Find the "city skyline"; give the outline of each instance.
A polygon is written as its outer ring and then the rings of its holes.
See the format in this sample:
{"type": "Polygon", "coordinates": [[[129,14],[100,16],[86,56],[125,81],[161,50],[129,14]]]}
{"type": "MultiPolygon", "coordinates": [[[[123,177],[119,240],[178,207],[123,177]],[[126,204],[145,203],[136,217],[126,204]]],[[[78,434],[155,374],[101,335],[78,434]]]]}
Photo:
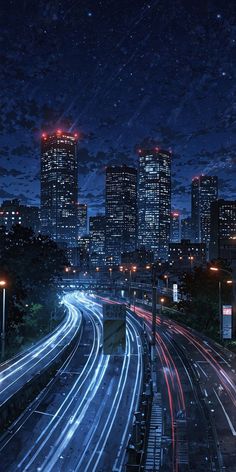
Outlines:
{"type": "Polygon", "coordinates": [[[223,6],[210,2],[207,6],[194,2],[144,2],[137,0],[123,7],[123,2],[90,2],[89,7],[83,1],[75,9],[65,1],[56,6],[54,2],[37,2],[34,13],[30,13],[27,3],[19,10],[16,2],[4,2],[2,20],[2,41],[7,41],[3,54],[3,67],[0,90],[2,94],[0,200],[20,197],[24,203],[39,204],[40,135],[42,131],[58,127],[79,132],[81,136],[78,150],[80,198],[81,203],[87,203],[93,215],[103,210],[104,196],[104,167],[109,164],[118,165],[124,163],[133,166],[136,161],[136,149],[150,142],[173,151],[173,207],[182,210],[183,217],[190,213],[190,182],[195,175],[208,174],[218,175],[221,198],[234,199],[235,189],[235,112],[232,98],[235,93],[233,64],[236,42],[233,26],[235,13],[232,1],[223,6]],[[31,48],[27,47],[30,38],[31,48]]]}

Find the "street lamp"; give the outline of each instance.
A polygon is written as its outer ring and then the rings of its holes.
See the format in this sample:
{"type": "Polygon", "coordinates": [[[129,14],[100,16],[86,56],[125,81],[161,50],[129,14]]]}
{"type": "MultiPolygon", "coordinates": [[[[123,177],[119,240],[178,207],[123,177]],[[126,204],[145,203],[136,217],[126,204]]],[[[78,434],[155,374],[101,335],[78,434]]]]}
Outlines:
{"type": "Polygon", "coordinates": [[[168,292],[169,279],[167,273],[166,275],[165,273],[164,278],[166,282],[166,289],[168,292]]]}
{"type": "Polygon", "coordinates": [[[192,272],[193,266],[194,256],[189,256],[188,258],[190,261],[191,272],[192,272]]]}
{"type": "Polygon", "coordinates": [[[1,286],[3,291],[2,294],[2,330],[1,334],[2,344],[1,358],[4,359],[5,355],[5,338],[6,320],[6,290],[5,285],[6,287],[6,281],[4,280],[0,280],[0,288],[1,286]]]}
{"type": "Polygon", "coordinates": [[[129,294],[129,302],[131,306],[131,290],[132,276],[132,272],[136,272],[137,270],[137,266],[131,266],[129,270],[129,292],[128,290],[129,294]]]}
{"type": "Polygon", "coordinates": [[[166,299],[162,298],[160,299],[161,307],[161,311],[160,309],[162,315],[163,304],[165,300],[166,299]]]}

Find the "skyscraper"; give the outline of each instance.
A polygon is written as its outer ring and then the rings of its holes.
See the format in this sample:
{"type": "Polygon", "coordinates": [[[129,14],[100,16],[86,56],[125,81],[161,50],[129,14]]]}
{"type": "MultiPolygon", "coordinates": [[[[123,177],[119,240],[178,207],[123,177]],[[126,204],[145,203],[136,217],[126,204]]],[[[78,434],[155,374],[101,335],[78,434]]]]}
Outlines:
{"type": "Polygon", "coordinates": [[[167,259],[168,255],[168,245],[170,238],[170,224],[171,202],[171,152],[158,148],[146,150],[139,150],[138,192],[138,243],[139,247],[143,246],[154,253],[154,257],[167,259]]]}
{"type": "Polygon", "coordinates": [[[137,187],[137,173],[136,169],[123,165],[121,166],[109,166],[106,170],[106,255],[106,259],[112,263],[119,263],[120,261],[121,253],[134,250],[136,246],[136,225],[137,211],[136,207],[137,187]]]}
{"type": "Polygon", "coordinates": [[[100,267],[104,266],[105,262],[105,246],[106,224],[106,217],[103,215],[98,215],[93,217],[90,217],[89,222],[90,247],[90,259],[92,267],[100,267]]]}
{"type": "Polygon", "coordinates": [[[185,217],[187,218],[182,218],[181,223],[181,239],[188,240],[192,241],[192,221],[191,217],[185,217]]]}
{"type": "Polygon", "coordinates": [[[193,178],[192,183],[192,205],[191,209],[192,225],[192,234],[193,242],[205,242],[208,246],[210,239],[210,211],[211,203],[217,200],[218,194],[218,178],[215,176],[202,176],[193,178]]]}
{"type": "Polygon", "coordinates": [[[171,214],[171,223],[170,242],[173,243],[179,243],[181,239],[181,235],[180,218],[180,213],[177,211],[172,211],[171,214]]]}
{"type": "Polygon", "coordinates": [[[211,204],[211,213],[210,236],[210,259],[214,259],[222,256],[221,251],[221,241],[229,239],[231,237],[236,237],[236,200],[232,201],[228,201],[223,199],[219,199],[211,204]]]}
{"type": "Polygon", "coordinates": [[[78,236],[79,238],[85,235],[87,235],[88,231],[87,224],[88,215],[87,217],[87,205],[78,203],[77,208],[77,213],[78,231],[78,236]]]}
{"type": "Polygon", "coordinates": [[[77,203],[78,185],[77,154],[76,150],[77,144],[77,135],[59,130],[55,132],[47,134],[43,132],[41,147],[41,221],[42,233],[47,234],[59,244],[65,247],[70,248],[75,247],[77,234],[77,203]]]}

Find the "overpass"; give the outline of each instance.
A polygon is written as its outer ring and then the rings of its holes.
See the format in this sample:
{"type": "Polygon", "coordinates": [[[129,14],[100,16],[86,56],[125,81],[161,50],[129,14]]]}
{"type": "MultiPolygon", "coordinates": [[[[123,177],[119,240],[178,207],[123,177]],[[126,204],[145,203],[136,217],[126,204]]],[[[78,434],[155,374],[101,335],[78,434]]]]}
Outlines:
{"type": "Polygon", "coordinates": [[[138,290],[143,290],[151,292],[152,290],[152,285],[147,283],[127,282],[123,282],[118,280],[114,281],[107,279],[100,280],[88,279],[80,279],[72,278],[74,279],[65,278],[59,283],[59,287],[67,291],[81,290],[82,291],[103,291],[120,289],[124,289],[128,290],[133,289],[138,290]]]}

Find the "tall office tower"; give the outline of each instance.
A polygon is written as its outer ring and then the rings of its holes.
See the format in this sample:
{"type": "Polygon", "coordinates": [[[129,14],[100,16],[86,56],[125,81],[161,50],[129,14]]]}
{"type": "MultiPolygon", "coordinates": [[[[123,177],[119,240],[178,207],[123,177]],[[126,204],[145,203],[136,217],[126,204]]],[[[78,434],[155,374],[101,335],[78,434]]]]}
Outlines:
{"type": "Polygon", "coordinates": [[[100,268],[100,267],[104,266],[105,262],[105,246],[106,224],[106,217],[103,215],[99,215],[92,217],[90,217],[89,222],[90,247],[90,258],[91,266],[100,268]]]}
{"type": "Polygon", "coordinates": [[[236,237],[236,200],[230,201],[219,199],[211,204],[211,214],[210,237],[210,259],[214,259],[222,256],[221,251],[221,242],[226,240],[232,237],[236,237]]]}
{"type": "Polygon", "coordinates": [[[192,241],[192,221],[191,217],[186,217],[181,220],[181,239],[188,240],[192,241]]]}
{"type": "Polygon", "coordinates": [[[145,150],[139,150],[138,194],[138,247],[144,246],[147,250],[153,251],[155,258],[160,258],[167,259],[168,255],[168,245],[170,238],[170,224],[171,202],[171,153],[159,148],[145,150]]]}
{"type": "Polygon", "coordinates": [[[136,169],[123,165],[121,166],[109,166],[106,170],[106,255],[107,264],[115,264],[120,263],[121,253],[134,250],[136,247],[136,232],[137,210],[136,206],[137,192],[137,173],[136,169]]]}
{"type": "Polygon", "coordinates": [[[210,211],[211,203],[217,200],[218,194],[218,178],[215,176],[201,176],[199,177],[195,177],[192,181],[192,205],[191,209],[192,223],[192,234],[193,242],[203,242],[208,245],[210,241],[210,211]]]}
{"type": "Polygon", "coordinates": [[[77,208],[77,213],[78,231],[78,238],[82,237],[88,233],[87,222],[88,215],[87,214],[87,205],[78,203],[77,208]]]}
{"type": "Polygon", "coordinates": [[[181,235],[180,218],[180,213],[177,211],[172,211],[171,214],[171,222],[170,241],[172,243],[179,243],[181,239],[181,235]]]}
{"type": "Polygon", "coordinates": [[[41,156],[41,226],[43,234],[47,234],[59,244],[64,247],[71,248],[76,247],[77,233],[77,206],[78,184],[77,155],[77,135],[59,130],[56,132],[42,135],[41,156]]]}

